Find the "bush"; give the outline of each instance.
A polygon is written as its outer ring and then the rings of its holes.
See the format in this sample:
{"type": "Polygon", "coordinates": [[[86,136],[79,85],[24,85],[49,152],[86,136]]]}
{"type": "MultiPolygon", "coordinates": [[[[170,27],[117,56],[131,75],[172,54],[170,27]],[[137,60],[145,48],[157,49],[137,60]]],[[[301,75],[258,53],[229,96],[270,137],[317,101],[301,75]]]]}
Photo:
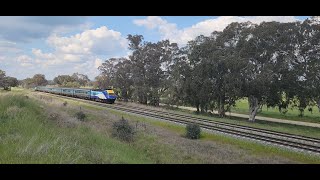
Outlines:
{"type": "Polygon", "coordinates": [[[186,130],[186,137],[190,139],[198,139],[200,138],[201,130],[199,125],[197,124],[189,123],[188,125],[187,123],[186,130]]]}
{"type": "Polygon", "coordinates": [[[75,116],[78,120],[83,121],[84,121],[84,120],[86,116],[82,111],[80,111],[76,113],[75,116]]]}
{"type": "Polygon", "coordinates": [[[135,132],[134,131],[134,127],[129,124],[129,122],[122,117],[119,121],[113,123],[113,134],[112,132],[113,137],[116,137],[120,139],[121,140],[126,141],[128,142],[133,141],[133,137],[135,132]]]}
{"type": "Polygon", "coordinates": [[[57,119],[61,116],[59,114],[55,113],[50,113],[49,115],[49,119],[52,120],[59,120],[57,119]]]}
{"type": "Polygon", "coordinates": [[[66,100],[63,104],[63,106],[68,106],[66,105],[68,104],[66,100]]]}

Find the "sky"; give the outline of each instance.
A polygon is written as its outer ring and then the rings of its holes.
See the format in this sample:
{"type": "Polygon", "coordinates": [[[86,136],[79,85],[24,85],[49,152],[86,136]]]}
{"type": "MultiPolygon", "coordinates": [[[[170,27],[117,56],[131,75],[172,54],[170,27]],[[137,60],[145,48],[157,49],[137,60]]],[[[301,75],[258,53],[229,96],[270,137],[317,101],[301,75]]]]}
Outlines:
{"type": "Polygon", "coordinates": [[[128,49],[128,43],[126,38],[128,34],[136,34],[143,35],[145,41],[157,42],[161,40],[168,39],[172,42],[176,42],[181,47],[185,45],[189,41],[200,35],[204,35],[208,36],[212,31],[222,31],[226,26],[232,22],[243,22],[250,21],[257,24],[266,21],[290,22],[297,21],[302,21],[310,16],[219,16],[96,16],[0,16],[0,69],[5,71],[7,76],[11,76],[20,79],[24,79],[38,73],[46,75],[46,79],[50,80],[59,75],[71,75],[76,72],[86,74],[92,80],[99,74],[98,67],[106,60],[113,57],[126,57],[131,53],[128,49]]]}

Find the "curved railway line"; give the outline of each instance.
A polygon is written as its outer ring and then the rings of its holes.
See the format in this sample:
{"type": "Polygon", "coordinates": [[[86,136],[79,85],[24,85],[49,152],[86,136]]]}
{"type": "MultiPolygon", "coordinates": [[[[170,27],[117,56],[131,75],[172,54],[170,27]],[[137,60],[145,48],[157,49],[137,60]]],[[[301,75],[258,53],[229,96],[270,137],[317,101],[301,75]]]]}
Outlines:
{"type": "Polygon", "coordinates": [[[202,128],[209,130],[227,134],[240,137],[247,138],[255,140],[269,143],[286,147],[318,154],[320,154],[320,139],[304,136],[285,133],[269,130],[228,123],[215,121],[204,118],[195,117],[190,115],[184,115],[176,113],[168,112],[146,108],[136,107],[128,105],[118,104],[113,104],[113,105],[87,100],[71,97],[52,94],[50,95],[58,97],[63,97],[69,99],[73,99],[95,105],[105,107],[111,109],[154,118],[182,124],[186,124],[191,122],[198,124],[202,128]]]}

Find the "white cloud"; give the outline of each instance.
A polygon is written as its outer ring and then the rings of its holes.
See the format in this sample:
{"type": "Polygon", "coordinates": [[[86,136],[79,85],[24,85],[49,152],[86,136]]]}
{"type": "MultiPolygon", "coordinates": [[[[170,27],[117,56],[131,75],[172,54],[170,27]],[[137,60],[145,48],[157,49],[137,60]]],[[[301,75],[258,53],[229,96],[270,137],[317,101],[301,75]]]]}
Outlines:
{"type": "Polygon", "coordinates": [[[20,63],[20,66],[25,67],[29,67],[33,66],[33,59],[29,56],[26,55],[22,55],[17,57],[17,62],[20,63]]]}
{"type": "Polygon", "coordinates": [[[34,49],[33,47],[32,52],[37,58],[48,59],[54,59],[55,58],[53,54],[51,53],[41,53],[43,52],[39,49],[34,49]]]}
{"type": "Polygon", "coordinates": [[[230,16],[221,16],[217,18],[205,20],[191,26],[192,27],[187,27],[182,29],[178,29],[176,24],[168,22],[160,17],[154,16],[150,16],[145,19],[137,19],[132,22],[139,26],[144,26],[148,29],[157,29],[160,34],[162,39],[168,39],[173,42],[177,42],[180,45],[185,45],[189,41],[202,34],[206,36],[210,35],[214,31],[221,31],[232,22],[243,22],[250,21],[257,24],[266,21],[290,22],[299,20],[292,16],[252,16],[248,17],[230,16]]]}
{"type": "Polygon", "coordinates": [[[135,24],[141,26],[145,26],[149,29],[153,29],[159,26],[163,25],[167,25],[168,23],[167,21],[162,19],[161,17],[155,16],[150,16],[145,19],[137,19],[133,21],[134,23],[135,24]]]}
{"type": "Polygon", "coordinates": [[[17,59],[21,66],[28,67],[34,66],[41,70],[46,70],[46,74],[51,73],[53,77],[47,76],[51,79],[57,74],[71,74],[75,72],[86,74],[92,79],[100,73],[97,68],[101,65],[103,61],[100,56],[103,56],[109,58],[119,55],[127,55],[127,42],[126,38],[122,36],[120,32],[111,30],[104,26],[98,28],[86,30],[80,33],[70,36],[60,36],[56,34],[49,36],[46,41],[53,51],[49,52],[43,52],[43,50],[34,48],[32,50],[32,57],[25,55],[20,55],[17,59]],[[56,73],[52,73],[52,68],[55,69],[56,73]]]}
{"type": "Polygon", "coordinates": [[[33,59],[30,57],[26,55],[22,55],[17,57],[17,61],[22,63],[23,62],[32,62],[33,59]]]}
{"type": "Polygon", "coordinates": [[[60,53],[79,54],[85,55],[86,54],[101,54],[112,53],[117,52],[117,48],[121,50],[126,49],[127,45],[127,41],[121,34],[121,33],[113,30],[109,30],[106,26],[102,26],[102,27],[95,29],[85,31],[77,34],[70,37],[61,37],[54,34],[47,39],[47,43],[56,49],[56,51],[60,53]]]}

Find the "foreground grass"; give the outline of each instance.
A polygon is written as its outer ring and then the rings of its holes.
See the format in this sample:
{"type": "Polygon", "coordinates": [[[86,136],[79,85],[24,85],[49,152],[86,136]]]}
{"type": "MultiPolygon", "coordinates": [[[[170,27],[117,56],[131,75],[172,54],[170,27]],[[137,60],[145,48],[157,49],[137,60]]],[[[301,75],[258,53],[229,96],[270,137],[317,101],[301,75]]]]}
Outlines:
{"type": "MultiPolygon", "coordinates": [[[[263,106],[262,111],[258,113],[258,116],[269,117],[275,118],[292,120],[299,121],[307,122],[320,123],[320,113],[318,109],[318,107],[314,106],[312,108],[312,113],[306,108],[304,112],[304,116],[303,117],[299,117],[299,110],[296,108],[289,108],[287,113],[285,114],[281,114],[278,109],[279,108],[268,108],[265,106],[263,106]]],[[[236,102],[236,107],[231,110],[233,112],[243,114],[248,114],[248,111],[249,107],[247,99],[241,99],[236,102]]]]}
{"type": "MultiPolygon", "coordinates": [[[[150,146],[150,142],[156,142],[155,138],[150,136],[143,136],[143,138],[138,137],[137,142],[149,142],[149,143],[144,143],[140,146],[133,144],[123,142],[100,133],[85,125],[81,124],[72,128],[68,127],[58,127],[56,123],[49,120],[43,110],[34,100],[18,95],[0,95],[0,163],[156,163],[160,162],[158,153],[154,150],[160,150],[164,152],[162,155],[167,153],[172,154],[173,149],[154,144],[150,146]],[[146,151],[150,152],[149,155],[144,153],[146,151]]],[[[169,163],[174,161],[174,157],[169,160],[163,163],[169,163]]],[[[185,163],[189,161],[184,161],[180,163],[185,163]]],[[[89,116],[91,119],[95,116],[89,116]]]]}
{"type": "Polygon", "coordinates": [[[48,121],[37,104],[30,100],[24,99],[20,96],[0,96],[0,120],[0,135],[1,139],[0,152],[0,162],[3,163],[152,163],[153,161],[149,159],[139,152],[131,148],[129,144],[122,143],[114,139],[107,138],[85,126],[78,126],[73,129],[68,128],[58,127],[52,122],[48,121]]]}

